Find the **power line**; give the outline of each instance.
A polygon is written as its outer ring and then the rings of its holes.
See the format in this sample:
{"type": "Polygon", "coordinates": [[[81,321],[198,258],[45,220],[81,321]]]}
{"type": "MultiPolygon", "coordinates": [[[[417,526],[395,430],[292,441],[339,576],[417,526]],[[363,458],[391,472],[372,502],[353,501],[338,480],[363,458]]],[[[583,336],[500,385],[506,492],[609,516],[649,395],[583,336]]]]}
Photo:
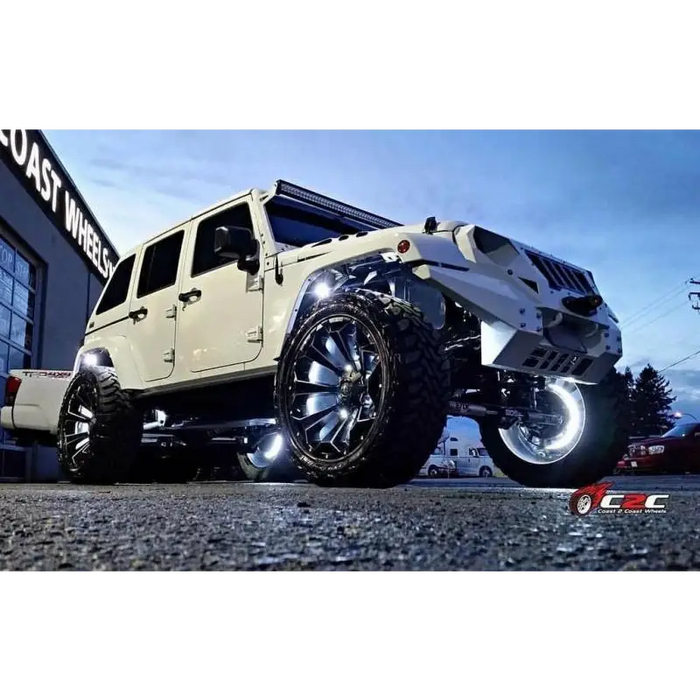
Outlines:
{"type": "Polygon", "coordinates": [[[686,306],[688,300],[683,300],[681,303],[669,309],[664,310],[659,314],[639,326],[637,326],[630,330],[626,327],[622,328],[625,334],[633,335],[638,332],[664,317],[669,316],[681,308],[686,306]]]}
{"type": "Polygon", "coordinates": [[[623,326],[633,325],[645,315],[653,308],[670,300],[681,292],[686,285],[692,280],[688,279],[676,285],[670,290],[637,311],[633,313],[622,321],[620,325],[623,326]]]}
{"type": "Polygon", "coordinates": [[[682,358],[660,370],[661,373],[682,363],[696,356],[700,355],[700,349],[682,358]]]}

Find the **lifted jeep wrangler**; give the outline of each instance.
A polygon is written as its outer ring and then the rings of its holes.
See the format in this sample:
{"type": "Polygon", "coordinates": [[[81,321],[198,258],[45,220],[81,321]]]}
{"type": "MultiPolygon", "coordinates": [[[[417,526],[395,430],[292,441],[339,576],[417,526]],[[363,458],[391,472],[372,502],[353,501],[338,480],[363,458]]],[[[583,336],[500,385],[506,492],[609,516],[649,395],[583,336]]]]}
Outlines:
{"type": "Polygon", "coordinates": [[[449,414],[473,417],[480,425],[483,443],[498,468],[517,481],[530,486],[579,487],[610,473],[627,446],[609,373],[622,354],[621,337],[614,316],[603,301],[590,272],[473,224],[429,218],[418,225],[405,226],[281,180],[268,192],[252,188],[157,235],[121,258],[90,319],[61,408],[57,436],[60,462],[75,482],[111,482],[125,478],[137,457],[145,412],[163,410],[172,426],[185,425],[225,437],[241,456],[241,464],[249,475],[289,457],[314,483],[385,488],[412,480],[437,443],[449,414]]]}

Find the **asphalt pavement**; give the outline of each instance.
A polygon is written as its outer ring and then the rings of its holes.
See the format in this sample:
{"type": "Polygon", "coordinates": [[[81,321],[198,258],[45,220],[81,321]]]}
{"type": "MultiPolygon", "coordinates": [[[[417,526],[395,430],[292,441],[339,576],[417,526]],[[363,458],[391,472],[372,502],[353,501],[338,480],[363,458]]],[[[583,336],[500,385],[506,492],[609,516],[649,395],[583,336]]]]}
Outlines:
{"type": "Polygon", "coordinates": [[[306,484],[196,483],[181,485],[120,485],[112,487],[77,487],[72,485],[0,484],[0,570],[543,570],[700,569],[700,535],[697,528],[700,499],[700,476],[640,477],[624,476],[611,479],[620,492],[669,493],[667,512],[571,515],[568,503],[572,490],[530,490],[505,479],[421,480],[389,490],[324,489],[306,484]]]}

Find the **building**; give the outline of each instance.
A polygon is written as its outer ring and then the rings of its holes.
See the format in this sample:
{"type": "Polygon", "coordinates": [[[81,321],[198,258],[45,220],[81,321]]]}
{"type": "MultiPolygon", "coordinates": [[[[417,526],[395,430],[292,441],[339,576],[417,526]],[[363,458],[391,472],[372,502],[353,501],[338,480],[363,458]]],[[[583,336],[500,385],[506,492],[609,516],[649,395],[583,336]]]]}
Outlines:
{"type": "MultiPolygon", "coordinates": [[[[14,368],[70,369],[81,341],[89,314],[118,259],[118,254],[80,194],[75,184],[41,131],[0,129],[0,391],[3,395],[8,372],[14,368]]],[[[39,447],[28,450],[14,446],[0,430],[0,479],[54,480],[60,476],[55,451],[39,447]]]]}

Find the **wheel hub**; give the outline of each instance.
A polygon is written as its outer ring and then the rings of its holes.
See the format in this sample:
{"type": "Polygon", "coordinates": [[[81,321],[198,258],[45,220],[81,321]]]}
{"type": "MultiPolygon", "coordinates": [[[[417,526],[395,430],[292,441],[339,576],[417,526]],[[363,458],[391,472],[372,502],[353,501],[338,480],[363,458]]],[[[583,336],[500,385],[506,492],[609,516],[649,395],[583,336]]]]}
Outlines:
{"type": "Polygon", "coordinates": [[[340,404],[345,408],[357,408],[360,406],[365,393],[365,384],[360,372],[352,370],[346,370],[345,376],[341,379],[339,387],[339,394],[340,404]]]}

